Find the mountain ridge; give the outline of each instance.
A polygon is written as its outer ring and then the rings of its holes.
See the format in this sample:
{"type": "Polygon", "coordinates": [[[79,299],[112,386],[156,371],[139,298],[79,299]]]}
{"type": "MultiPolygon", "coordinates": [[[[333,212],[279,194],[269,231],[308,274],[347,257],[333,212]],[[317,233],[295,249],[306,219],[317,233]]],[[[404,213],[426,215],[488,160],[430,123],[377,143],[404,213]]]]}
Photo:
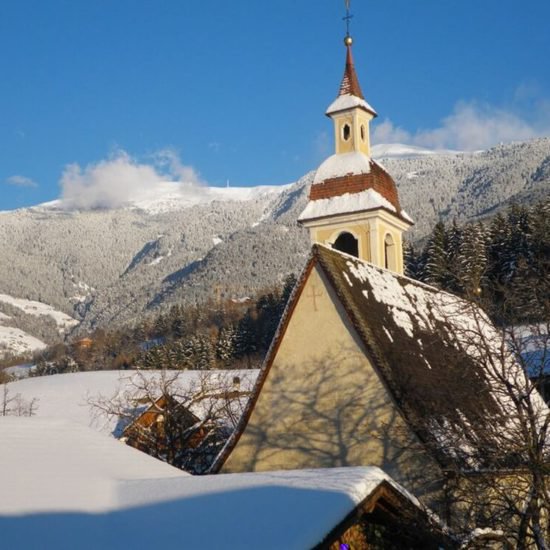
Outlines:
{"type": "MultiPolygon", "coordinates": [[[[295,222],[306,203],[308,190],[315,172],[310,172],[293,184],[279,187],[222,188],[203,194],[199,202],[183,205],[185,201],[173,202],[178,207],[141,209],[132,206],[115,209],[73,210],[40,206],[0,213],[0,253],[10,261],[0,263],[0,293],[14,297],[40,301],[79,320],[81,333],[99,327],[133,323],[141,317],[169,308],[174,303],[199,302],[208,298],[243,297],[271,284],[281,282],[289,272],[299,272],[309,250],[309,234],[295,222]]],[[[467,153],[452,152],[383,158],[384,164],[397,183],[401,204],[416,221],[409,238],[420,239],[426,235],[437,221],[452,219],[462,222],[480,219],[499,210],[512,201],[531,203],[547,195],[550,188],[550,138],[498,146],[485,152],[467,153]]],[[[37,330],[36,319],[20,319],[17,327],[49,343],[55,338],[51,327],[37,330]]],[[[0,313],[10,314],[0,302],[0,313]]]]}

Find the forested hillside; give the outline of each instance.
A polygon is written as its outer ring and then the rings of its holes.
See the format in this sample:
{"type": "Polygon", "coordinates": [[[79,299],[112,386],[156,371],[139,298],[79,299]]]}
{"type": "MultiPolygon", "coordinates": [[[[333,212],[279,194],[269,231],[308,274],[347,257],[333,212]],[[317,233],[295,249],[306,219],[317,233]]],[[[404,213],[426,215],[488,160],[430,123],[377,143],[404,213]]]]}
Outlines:
{"type": "MultiPolygon", "coordinates": [[[[96,329],[89,340],[52,347],[36,356],[38,374],[138,367],[146,369],[218,369],[259,367],[266,353],[296,280],[292,274],[282,285],[275,286],[245,300],[218,297],[197,305],[173,305],[168,312],[149,318],[143,318],[130,327],[113,330],[96,329]]],[[[550,310],[550,198],[531,207],[513,205],[487,222],[436,224],[425,245],[420,251],[408,245],[406,256],[408,276],[480,302],[497,323],[504,324],[549,321],[550,310]]]]}
{"type": "MultiPolygon", "coordinates": [[[[159,200],[153,205],[138,203],[117,209],[73,210],[59,202],[28,209],[0,213],[0,255],[7,260],[0,263],[0,293],[13,297],[41,301],[81,322],[72,338],[100,327],[123,326],[170,310],[173,305],[194,304],[207,300],[244,299],[267,287],[282,283],[289,273],[300,271],[309,250],[309,236],[295,221],[305,205],[312,172],[291,186],[246,193],[230,189],[223,193],[201,193],[201,200],[159,200]]],[[[523,143],[503,145],[481,153],[440,154],[383,158],[383,162],[398,184],[401,203],[416,222],[409,235],[411,242],[426,237],[437,222],[455,220],[459,223],[486,218],[513,201],[528,205],[547,195],[550,188],[550,139],[544,138],[523,143]]],[[[62,337],[48,317],[36,318],[16,312],[0,302],[0,312],[12,320],[0,319],[0,326],[16,328],[51,344],[62,337]]]]}
{"type": "MultiPolygon", "coordinates": [[[[226,369],[259,367],[270,344],[296,280],[292,274],[282,284],[274,286],[248,298],[240,300],[219,295],[198,305],[186,304],[174,305],[165,313],[136,320],[132,326],[111,330],[97,329],[90,334],[90,339],[54,346],[35,355],[37,369],[34,374],[42,374],[137,367],[148,369],[226,369]]],[[[422,249],[416,250],[410,243],[406,250],[407,275],[427,283],[480,302],[497,324],[550,322],[550,198],[530,207],[515,204],[485,222],[436,224],[422,249]]]]}

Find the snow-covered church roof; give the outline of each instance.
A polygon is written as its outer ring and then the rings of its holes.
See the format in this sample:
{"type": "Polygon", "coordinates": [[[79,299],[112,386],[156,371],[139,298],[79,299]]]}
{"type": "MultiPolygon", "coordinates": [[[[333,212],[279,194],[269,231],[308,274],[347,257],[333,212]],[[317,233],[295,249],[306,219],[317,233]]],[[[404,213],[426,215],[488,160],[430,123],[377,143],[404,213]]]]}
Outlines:
{"type": "MultiPolygon", "coordinates": [[[[381,377],[410,426],[442,466],[469,470],[495,467],[490,449],[494,449],[504,430],[512,437],[521,438],[521,427],[517,422],[518,414],[512,402],[531,390],[531,400],[544,420],[550,411],[535,389],[528,387],[524,372],[508,353],[503,337],[477,305],[456,296],[316,243],[291,299],[260,374],[256,387],[259,394],[268,375],[295,307],[313,267],[317,266],[321,269],[365,347],[367,357],[381,377]]],[[[245,429],[257,399],[257,394],[252,399],[235,436],[216,462],[221,466],[245,429]]],[[[522,457],[514,455],[507,466],[517,466],[522,457]]]]}

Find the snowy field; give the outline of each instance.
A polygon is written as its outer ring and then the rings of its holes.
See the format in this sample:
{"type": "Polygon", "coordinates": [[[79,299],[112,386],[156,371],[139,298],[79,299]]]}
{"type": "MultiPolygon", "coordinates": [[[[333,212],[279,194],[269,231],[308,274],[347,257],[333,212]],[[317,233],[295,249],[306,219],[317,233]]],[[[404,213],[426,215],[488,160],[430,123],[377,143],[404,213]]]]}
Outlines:
{"type": "MultiPolygon", "coordinates": [[[[16,355],[26,355],[43,349],[47,347],[46,343],[19,328],[11,326],[14,322],[11,316],[0,311],[0,359],[5,353],[10,353],[16,355]]],[[[79,324],[80,322],[48,305],[41,302],[22,299],[5,294],[0,294],[0,305],[5,304],[18,309],[27,315],[31,315],[35,317],[42,317],[47,316],[54,320],[60,334],[67,333],[70,329],[79,324]]]]}
{"type": "Polygon", "coordinates": [[[34,301],[16,298],[5,294],[0,294],[0,302],[10,305],[19,309],[27,314],[39,317],[42,316],[50,316],[56,323],[60,331],[63,332],[79,324],[79,322],[68,315],[59,311],[48,305],[38,301],[34,301]]]}
{"type": "MultiPolygon", "coordinates": [[[[135,371],[96,371],[43,376],[20,380],[7,384],[11,396],[19,394],[25,402],[37,401],[35,416],[42,418],[70,420],[84,426],[91,427],[98,431],[110,434],[116,427],[117,419],[97,412],[89,403],[90,399],[95,401],[99,396],[114,398],[132,390],[135,371]]],[[[238,376],[241,381],[240,389],[244,391],[251,389],[258,374],[257,370],[234,370],[230,371],[208,371],[206,375],[213,385],[225,386],[231,384],[233,377],[238,376]]],[[[199,385],[205,376],[205,371],[169,371],[173,373],[179,372],[177,384],[181,391],[191,391],[199,385]]],[[[159,377],[159,371],[146,371],[142,374],[147,378],[159,377]]]]}
{"type": "Polygon", "coordinates": [[[48,346],[44,342],[20,329],[12,327],[4,326],[0,324],[0,357],[2,357],[4,349],[5,350],[16,355],[21,355],[44,349],[48,346]]]}

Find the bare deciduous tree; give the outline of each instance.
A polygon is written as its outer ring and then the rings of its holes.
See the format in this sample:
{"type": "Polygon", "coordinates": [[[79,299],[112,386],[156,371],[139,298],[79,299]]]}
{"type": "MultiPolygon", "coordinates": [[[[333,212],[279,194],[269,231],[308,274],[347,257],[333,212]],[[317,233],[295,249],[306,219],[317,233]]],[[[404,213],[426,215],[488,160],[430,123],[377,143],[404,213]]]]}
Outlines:
{"type": "Polygon", "coordinates": [[[38,407],[38,398],[33,398],[29,401],[22,398],[21,394],[10,395],[9,384],[6,383],[1,386],[0,405],[0,416],[34,416],[38,407]]]}
{"type": "MultiPolygon", "coordinates": [[[[491,529],[499,533],[513,547],[547,549],[550,545],[550,412],[539,392],[546,380],[548,373],[550,315],[546,312],[536,323],[518,326],[512,323],[495,329],[477,303],[480,297],[474,296],[467,313],[470,322],[454,335],[475,365],[474,371],[483,372],[490,385],[491,396],[487,395],[475,377],[471,378],[470,390],[474,404],[478,403],[481,412],[474,427],[471,420],[459,414],[454,425],[443,425],[439,442],[460,451],[460,456],[454,456],[454,465],[446,470],[447,485],[453,519],[465,532],[473,526],[491,529]],[[493,397],[498,406],[488,409],[485,403],[493,397]]],[[[452,391],[451,383],[441,390],[452,391]]],[[[420,422],[433,422],[433,419],[424,419],[420,422]]],[[[506,304],[509,311],[514,309],[506,304]]]]}
{"type": "Polygon", "coordinates": [[[218,373],[206,372],[196,373],[164,370],[160,371],[136,371],[125,377],[125,388],[110,397],[100,396],[89,397],[88,402],[96,415],[105,415],[118,421],[113,435],[121,438],[128,444],[177,467],[196,474],[206,473],[210,465],[237,425],[250,392],[239,390],[240,378],[230,372],[218,373]]]}

